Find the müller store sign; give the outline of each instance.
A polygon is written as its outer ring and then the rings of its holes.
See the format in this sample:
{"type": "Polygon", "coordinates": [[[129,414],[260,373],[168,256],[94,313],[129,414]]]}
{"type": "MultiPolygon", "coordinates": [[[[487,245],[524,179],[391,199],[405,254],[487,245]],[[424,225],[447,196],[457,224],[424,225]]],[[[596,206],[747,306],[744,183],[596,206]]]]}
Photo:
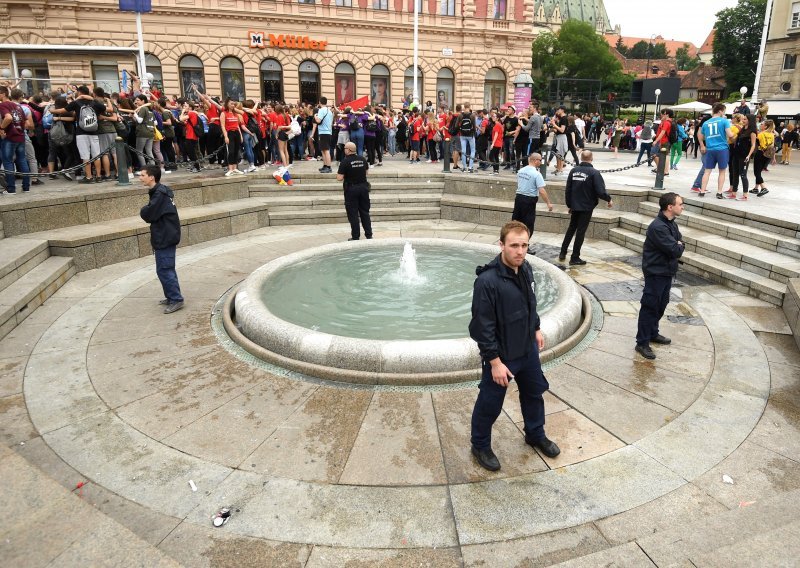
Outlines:
{"type": "Polygon", "coordinates": [[[313,40],[306,36],[284,35],[267,34],[263,32],[249,31],[249,37],[250,47],[263,49],[267,46],[282,49],[295,49],[325,51],[328,41],[321,41],[313,40]]]}

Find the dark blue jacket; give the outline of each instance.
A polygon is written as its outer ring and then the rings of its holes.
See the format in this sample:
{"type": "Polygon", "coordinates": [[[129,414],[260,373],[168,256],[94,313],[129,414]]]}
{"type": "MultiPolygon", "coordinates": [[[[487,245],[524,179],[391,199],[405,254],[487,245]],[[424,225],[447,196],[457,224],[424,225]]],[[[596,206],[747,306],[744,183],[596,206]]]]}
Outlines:
{"type": "Polygon", "coordinates": [[[611,198],[607,193],[603,177],[589,162],[582,162],[570,171],[567,181],[565,192],[565,203],[571,211],[582,212],[590,212],[597,206],[600,198],[610,203],[611,198]]]}
{"type": "Polygon", "coordinates": [[[488,264],[476,269],[477,278],[474,283],[472,307],[472,317],[469,327],[470,336],[478,345],[482,359],[488,361],[499,357],[505,362],[519,358],[529,353],[535,340],[535,333],[540,327],[540,320],[536,308],[537,304],[533,284],[533,273],[529,264],[525,261],[519,269],[521,278],[510,268],[503,264],[499,255],[488,264]]]}
{"type": "Polygon", "coordinates": [[[150,201],[140,211],[141,218],[150,225],[152,249],[157,250],[163,249],[179,244],[181,237],[180,221],[177,210],[173,200],[174,194],[171,189],[159,183],[149,190],[150,201]]]}
{"type": "Polygon", "coordinates": [[[678,260],[682,255],[685,249],[684,245],[678,243],[682,238],[676,222],[665,217],[664,213],[660,211],[657,217],[652,221],[647,230],[645,242],[643,248],[642,270],[645,276],[675,276],[678,268],[678,260]]]}

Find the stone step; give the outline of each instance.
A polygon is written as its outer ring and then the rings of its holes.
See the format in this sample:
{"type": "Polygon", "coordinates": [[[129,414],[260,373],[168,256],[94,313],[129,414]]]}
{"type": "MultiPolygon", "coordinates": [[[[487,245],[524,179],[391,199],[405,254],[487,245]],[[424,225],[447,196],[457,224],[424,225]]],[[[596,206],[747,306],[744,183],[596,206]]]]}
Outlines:
{"type": "MultiPolygon", "coordinates": [[[[149,226],[137,216],[96,223],[77,225],[26,235],[20,238],[41,240],[46,239],[49,244],[51,254],[72,257],[79,272],[145,256],[152,254],[149,226]]],[[[178,207],[182,228],[181,246],[195,244],[253,230],[269,224],[268,205],[265,199],[255,197],[189,207],[178,207]]]]}
{"type": "Polygon", "coordinates": [[[76,273],[73,258],[50,256],[34,267],[5,288],[0,296],[0,339],[6,335],[29,316],[40,305],[51,296],[76,273]]]}
{"type": "MultiPolygon", "coordinates": [[[[782,306],[784,297],[787,292],[787,285],[728,263],[705,256],[702,252],[691,252],[687,250],[681,259],[683,263],[679,269],[695,274],[714,282],[722,284],[733,289],[763,300],[778,306],[782,306]]],[[[609,240],[622,246],[641,253],[645,239],[644,235],[633,230],[620,227],[609,229],[609,240]]]]}
{"type": "MultiPolygon", "coordinates": [[[[314,209],[327,209],[343,207],[344,200],[342,194],[319,196],[292,193],[276,197],[265,198],[269,206],[270,213],[284,211],[314,209]]],[[[371,194],[370,199],[372,207],[390,207],[394,206],[407,207],[428,207],[439,208],[442,199],[434,195],[426,194],[407,193],[409,194],[371,194]]]]}
{"type": "Polygon", "coordinates": [[[0,247],[0,291],[4,290],[10,285],[42,262],[50,255],[47,241],[43,239],[39,240],[16,238],[3,239],[2,247],[0,247]]]}
{"type": "MultiPolygon", "coordinates": [[[[425,180],[429,179],[433,181],[437,180],[443,182],[445,178],[445,174],[438,172],[427,172],[423,171],[415,172],[392,172],[386,171],[380,168],[370,168],[369,178],[374,181],[381,180],[401,179],[408,180],[412,179],[417,180],[421,179],[425,180]]],[[[326,180],[335,179],[336,164],[332,166],[334,173],[325,174],[316,172],[300,173],[292,172],[292,177],[296,182],[305,183],[309,180],[326,180]]],[[[273,170],[272,169],[267,171],[271,177],[273,170]]]]}
{"type": "MultiPolygon", "coordinates": [[[[699,253],[707,257],[721,261],[786,284],[790,278],[800,277],[800,258],[772,250],[767,250],[756,243],[734,240],[691,225],[681,227],[681,233],[687,246],[687,251],[699,253]]],[[[627,214],[620,219],[620,227],[644,234],[653,217],[639,214],[627,214]]]]}
{"type": "MultiPolygon", "coordinates": [[[[281,186],[274,182],[269,183],[252,183],[249,188],[251,195],[268,192],[292,190],[305,193],[313,191],[322,193],[335,192],[342,192],[343,188],[342,183],[334,179],[322,182],[317,180],[304,183],[296,183],[292,186],[281,186]]],[[[370,178],[371,192],[386,192],[399,193],[411,191],[424,191],[442,193],[445,186],[444,182],[439,180],[423,181],[375,181],[370,178]]]]}
{"type": "MultiPolygon", "coordinates": [[[[343,206],[337,208],[294,211],[270,211],[269,218],[269,225],[316,224],[347,223],[347,217],[343,206]]],[[[440,219],[440,207],[375,207],[370,209],[370,216],[372,221],[436,219],[440,219]]]]}
{"type": "MultiPolygon", "coordinates": [[[[769,230],[758,228],[744,224],[739,220],[726,220],[715,217],[711,217],[695,211],[685,211],[678,219],[678,223],[684,226],[692,227],[737,241],[745,242],[766,250],[777,252],[800,259],[800,238],[784,235],[774,230],[769,230]]],[[[656,202],[649,201],[640,203],[639,212],[654,219],[660,209],[656,202]]]]}

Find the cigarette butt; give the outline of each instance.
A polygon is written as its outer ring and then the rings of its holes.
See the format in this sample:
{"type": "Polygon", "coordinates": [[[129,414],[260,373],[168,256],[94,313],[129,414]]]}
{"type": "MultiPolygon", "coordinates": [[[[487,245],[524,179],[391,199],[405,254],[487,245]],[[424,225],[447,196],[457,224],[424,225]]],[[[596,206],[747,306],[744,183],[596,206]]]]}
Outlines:
{"type": "Polygon", "coordinates": [[[189,480],[189,485],[192,491],[195,492],[197,491],[197,487],[193,481],[194,480],[189,480]]]}

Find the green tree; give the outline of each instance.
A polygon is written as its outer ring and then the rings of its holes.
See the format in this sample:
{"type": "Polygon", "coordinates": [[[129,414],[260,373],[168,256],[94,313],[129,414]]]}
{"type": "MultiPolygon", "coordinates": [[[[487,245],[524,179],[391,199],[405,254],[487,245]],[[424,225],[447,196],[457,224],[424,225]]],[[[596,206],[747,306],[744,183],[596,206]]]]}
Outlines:
{"type": "Polygon", "coordinates": [[[632,77],[622,73],[622,66],[612,54],[607,42],[598,35],[590,24],[577,20],[567,20],[557,33],[541,33],[532,44],[532,67],[541,79],[536,82],[535,93],[543,99],[550,80],[556,78],[602,79],[604,91],[612,90],[619,93],[628,93],[632,77]]]}
{"type": "Polygon", "coordinates": [[[628,52],[627,57],[630,59],[666,59],[670,57],[664,43],[656,43],[650,46],[646,40],[639,40],[628,52]]]}
{"type": "Polygon", "coordinates": [[[619,37],[615,45],[615,47],[620,54],[624,56],[627,56],[629,50],[622,40],[622,37],[619,37]]]}
{"type": "Polygon", "coordinates": [[[627,57],[630,59],[647,59],[648,55],[648,44],[645,40],[641,40],[635,44],[629,51],[627,57]]]}
{"type": "Polygon", "coordinates": [[[692,70],[698,66],[700,61],[699,57],[695,56],[693,59],[689,54],[689,48],[691,47],[688,43],[684,43],[684,45],[676,50],[676,62],[678,70],[687,71],[692,70]]]}
{"type": "Polygon", "coordinates": [[[657,43],[652,46],[650,57],[652,59],[665,59],[669,58],[668,52],[664,43],[657,43]]]}
{"type": "Polygon", "coordinates": [[[723,68],[728,92],[738,91],[741,86],[746,86],[752,92],[760,46],[762,26],[766,9],[767,0],[740,0],[736,6],[722,10],[716,14],[717,20],[713,45],[713,65],[723,68]]]}

